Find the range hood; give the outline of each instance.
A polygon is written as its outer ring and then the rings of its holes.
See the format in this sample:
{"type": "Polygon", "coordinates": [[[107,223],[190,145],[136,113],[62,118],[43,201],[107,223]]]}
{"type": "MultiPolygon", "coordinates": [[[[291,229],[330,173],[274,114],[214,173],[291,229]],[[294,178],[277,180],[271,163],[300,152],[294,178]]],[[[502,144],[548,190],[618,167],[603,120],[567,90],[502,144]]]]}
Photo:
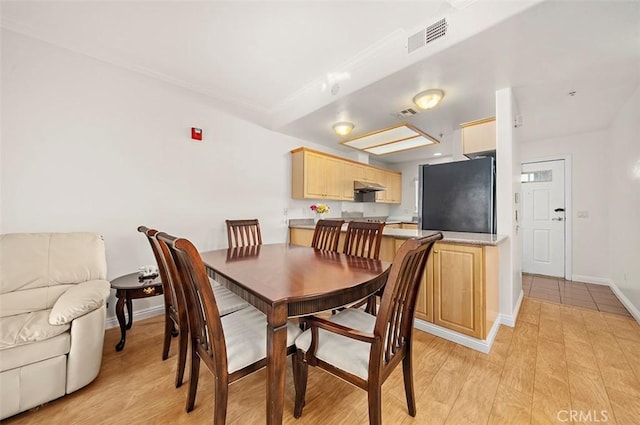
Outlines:
{"type": "Polygon", "coordinates": [[[354,193],[364,193],[381,191],[386,190],[386,187],[378,183],[355,180],[354,183],[354,193]]]}
{"type": "Polygon", "coordinates": [[[372,182],[355,180],[354,183],[354,202],[376,202],[376,192],[386,190],[386,187],[378,183],[372,182]]]}

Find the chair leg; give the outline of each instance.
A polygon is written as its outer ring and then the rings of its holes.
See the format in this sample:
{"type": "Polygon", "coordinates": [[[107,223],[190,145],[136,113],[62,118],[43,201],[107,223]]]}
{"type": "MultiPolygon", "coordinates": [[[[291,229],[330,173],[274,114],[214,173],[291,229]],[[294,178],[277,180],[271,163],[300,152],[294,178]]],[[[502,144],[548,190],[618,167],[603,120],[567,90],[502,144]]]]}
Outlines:
{"type": "Polygon", "coordinates": [[[295,395],[294,416],[296,419],[301,417],[303,408],[305,404],[306,391],[308,374],[308,364],[304,360],[304,354],[301,350],[297,350],[295,354],[292,357],[292,366],[294,378],[295,395]]]}
{"type": "Polygon", "coordinates": [[[189,412],[193,410],[195,403],[195,398],[198,384],[200,364],[200,358],[193,343],[192,345],[192,350],[191,363],[189,383],[189,389],[187,399],[186,407],[186,411],[189,412]]]}
{"type": "Polygon", "coordinates": [[[168,309],[165,309],[165,320],[164,339],[162,357],[163,361],[167,359],[169,354],[171,339],[171,335],[173,327],[173,321],[170,316],[168,309]]]}
{"type": "Polygon", "coordinates": [[[416,405],[415,398],[413,381],[412,362],[412,357],[411,350],[407,350],[407,352],[403,360],[403,374],[405,391],[407,402],[408,411],[411,417],[416,417],[416,405]]]}
{"type": "Polygon", "coordinates": [[[215,385],[214,425],[225,425],[226,419],[227,408],[228,400],[228,377],[214,377],[215,385]]]}
{"type": "Polygon", "coordinates": [[[186,365],[187,347],[188,349],[189,334],[187,331],[186,327],[180,328],[179,337],[179,345],[178,362],[176,374],[176,379],[175,384],[176,388],[180,387],[183,382],[184,373],[186,365]]]}
{"type": "Polygon", "coordinates": [[[377,296],[375,295],[371,295],[367,300],[365,311],[370,314],[374,316],[377,314],[377,296]]]}
{"type": "Polygon", "coordinates": [[[368,399],[369,417],[369,421],[370,425],[382,425],[381,398],[381,385],[377,385],[371,386],[371,382],[368,391],[368,399]]]}

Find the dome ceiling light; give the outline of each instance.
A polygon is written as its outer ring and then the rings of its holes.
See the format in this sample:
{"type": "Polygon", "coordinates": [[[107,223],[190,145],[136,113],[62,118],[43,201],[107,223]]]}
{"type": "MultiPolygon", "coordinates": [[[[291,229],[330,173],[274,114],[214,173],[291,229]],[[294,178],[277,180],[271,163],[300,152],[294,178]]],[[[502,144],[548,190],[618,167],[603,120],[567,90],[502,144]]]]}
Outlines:
{"type": "Polygon", "coordinates": [[[335,133],[341,136],[345,136],[349,134],[350,134],[354,127],[354,124],[349,122],[343,121],[335,123],[332,127],[335,133]]]}
{"type": "Polygon", "coordinates": [[[428,89],[430,90],[423,91],[414,96],[413,101],[419,108],[424,109],[431,109],[437,106],[440,102],[444,96],[444,92],[439,89],[428,89]]]}

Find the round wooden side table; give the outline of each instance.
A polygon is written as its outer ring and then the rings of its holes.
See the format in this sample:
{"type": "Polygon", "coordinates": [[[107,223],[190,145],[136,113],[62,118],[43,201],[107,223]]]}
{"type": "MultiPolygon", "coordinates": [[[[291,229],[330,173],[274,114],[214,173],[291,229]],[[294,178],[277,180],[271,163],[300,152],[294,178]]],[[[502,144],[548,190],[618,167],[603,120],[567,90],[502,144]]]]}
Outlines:
{"type": "Polygon", "coordinates": [[[116,351],[121,351],[124,347],[126,340],[126,330],[131,329],[133,320],[132,300],[137,299],[150,297],[163,294],[163,289],[161,281],[158,276],[142,279],[139,278],[139,273],[135,272],[119,277],[111,281],[111,287],[116,290],[116,296],[117,300],[115,308],[116,316],[118,320],[121,332],[121,339],[115,347],[116,351]],[[127,310],[128,319],[125,323],[124,306],[127,310]]]}

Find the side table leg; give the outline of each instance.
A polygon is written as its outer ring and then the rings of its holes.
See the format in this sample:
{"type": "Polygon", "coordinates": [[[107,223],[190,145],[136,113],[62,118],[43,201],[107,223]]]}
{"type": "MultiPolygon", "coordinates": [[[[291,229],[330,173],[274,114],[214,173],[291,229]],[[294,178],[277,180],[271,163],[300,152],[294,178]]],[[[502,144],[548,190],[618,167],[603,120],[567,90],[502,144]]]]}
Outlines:
{"type": "Polygon", "coordinates": [[[126,326],[124,314],[124,308],[126,301],[126,294],[116,294],[118,299],[116,305],[116,317],[117,317],[121,332],[121,339],[115,347],[116,351],[121,351],[124,347],[126,339],[126,326]]]}
{"type": "Polygon", "coordinates": [[[127,330],[131,329],[132,325],[133,317],[132,319],[133,313],[132,304],[132,300],[127,297],[126,301],[126,305],[127,309],[128,319],[126,327],[127,330]]]}

